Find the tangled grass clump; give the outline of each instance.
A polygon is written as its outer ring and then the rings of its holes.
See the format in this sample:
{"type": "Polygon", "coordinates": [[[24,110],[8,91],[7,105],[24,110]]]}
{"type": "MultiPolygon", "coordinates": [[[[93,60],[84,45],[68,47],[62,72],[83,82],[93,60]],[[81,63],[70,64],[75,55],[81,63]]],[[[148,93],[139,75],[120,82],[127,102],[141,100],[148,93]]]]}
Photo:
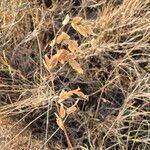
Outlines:
{"type": "Polygon", "coordinates": [[[80,149],[95,150],[100,149],[104,150],[123,149],[128,149],[132,150],[139,149],[146,150],[150,149],[150,135],[149,133],[150,113],[149,109],[150,105],[150,53],[150,4],[149,0],[109,0],[105,1],[81,0],[60,1],[56,0],[52,1],[42,0],[24,0],[16,1],[12,0],[8,1],[0,0],[0,86],[0,120],[9,119],[14,121],[16,124],[9,129],[10,133],[17,124],[21,123],[21,128],[10,140],[4,140],[8,132],[0,133],[0,139],[3,139],[5,144],[0,145],[0,149],[11,149],[11,145],[25,130],[30,133],[29,137],[30,141],[25,145],[19,147],[19,149],[26,149],[26,147],[34,149],[80,149]],[[29,143],[36,139],[43,143],[37,148],[33,148],[29,143]]]}

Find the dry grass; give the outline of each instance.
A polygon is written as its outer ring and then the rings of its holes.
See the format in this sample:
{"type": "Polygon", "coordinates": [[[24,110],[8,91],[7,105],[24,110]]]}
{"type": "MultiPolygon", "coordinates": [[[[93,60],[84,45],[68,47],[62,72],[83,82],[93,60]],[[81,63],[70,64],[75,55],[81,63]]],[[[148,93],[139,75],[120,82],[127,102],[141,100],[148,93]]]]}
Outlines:
{"type": "MultiPolygon", "coordinates": [[[[38,150],[41,146],[42,145],[42,141],[41,141],[37,139],[32,139],[32,133],[28,130],[26,131],[25,131],[21,133],[20,134],[15,140],[15,143],[13,140],[10,144],[10,145],[5,148],[5,150],[9,150],[12,149],[10,150],[31,149],[38,150]]],[[[20,132],[24,127],[24,125],[20,123],[16,123],[16,121],[13,121],[13,120],[9,118],[10,119],[2,119],[0,125],[0,135],[1,139],[0,144],[0,149],[2,149],[7,143],[11,141],[12,138],[14,138],[14,135],[18,134],[18,132],[20,132]]]]}
{"type": "Polygon", "coordinates": [[[44,0],[8,0],[10,1],[0,0],[0,117],[2,122],[10,117],[15,125],[11,125],[12,123],[5,121],[9,128],[12,126],[18,128],[10,130],[8,135],[2,131],[7,130],[7,126],[1,126],[0,134],[0,138],[5,139],[0,146],[1,150],[6,149],[49,149],[67,149],[68,147],[64,134],[57,124],[55,114],[58,110],[59,105],[58,101],[60,92],[64,89],[68,91],[80,88],[82,92],[88,96],[88,100],[86,101],[76,96],[73,96],[63,103],[66,108],[72,105],[79,100],[76,112],[66,116],[64,123],[69,138],[74,149],[105,150],[111,150],[115,149],[126,150],[134,150],[139,149],[146,150],[150,149],[150,74],[150,4],[149,0],[109,0],[105,1],[101,0],[95,1],[91,0],[77,0],[59,1],[55,0],[50,3],[44,0]],[[57,53],[60,48],[68,49],[65,44],[51,44],[52,40],[62,32],[66,32],[72,39],[78,42],[79,48],[75,53],[76,59],[85,73],[79,74],[69,66],[67,62],[58,65],[52,69],[51,74],[43,67],[43,60],[46,53],[50,58],[57,53]],[[80,34],[72,28],[70,24],[62,26],[62,22],[67,14],[72,18],[78,15],[82,17],[82,24],[90,26],[93,33],[85,37],[80,34]],[[29,147],[30,143],[37,146],[29,147]]]}

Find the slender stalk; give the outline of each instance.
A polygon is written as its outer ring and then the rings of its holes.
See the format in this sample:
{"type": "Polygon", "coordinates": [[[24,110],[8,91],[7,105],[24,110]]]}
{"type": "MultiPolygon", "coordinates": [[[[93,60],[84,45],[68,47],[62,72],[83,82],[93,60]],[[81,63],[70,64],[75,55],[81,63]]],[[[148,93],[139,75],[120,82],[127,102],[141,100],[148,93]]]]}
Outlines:
{"type": "Polygon", "coordinates": [[[69,150],[73,150],[73,147],[68,135],[66,129],[64,125],[63,130],[68,144],[69,150]]]}

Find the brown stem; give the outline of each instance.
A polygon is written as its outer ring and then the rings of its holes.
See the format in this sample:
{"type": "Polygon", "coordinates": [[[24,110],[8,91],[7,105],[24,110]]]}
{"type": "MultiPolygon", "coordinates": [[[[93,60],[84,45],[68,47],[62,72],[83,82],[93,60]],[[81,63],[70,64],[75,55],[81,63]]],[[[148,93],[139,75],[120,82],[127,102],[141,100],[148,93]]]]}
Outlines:
{"type": "Polygon", "coordinates": [[[73,147],[68,135],[65,127],[64,128],[63,130],[68,144],[68,146],[70,149],[68,150],[73,150],[73,147]]]}

